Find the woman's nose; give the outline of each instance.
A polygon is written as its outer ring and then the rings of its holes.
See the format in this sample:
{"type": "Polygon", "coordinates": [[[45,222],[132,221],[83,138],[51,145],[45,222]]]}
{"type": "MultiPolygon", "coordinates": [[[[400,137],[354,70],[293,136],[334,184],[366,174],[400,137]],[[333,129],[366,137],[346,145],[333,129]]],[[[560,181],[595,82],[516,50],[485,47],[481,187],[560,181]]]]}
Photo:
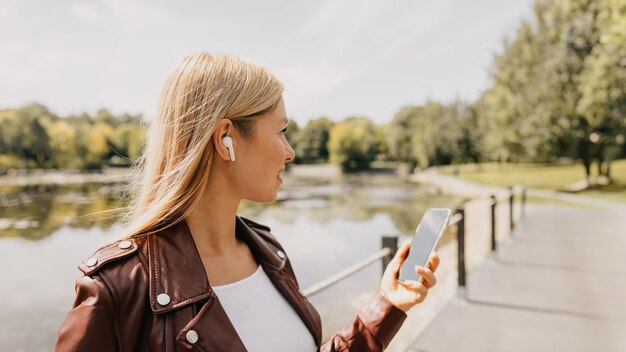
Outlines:
{"type": "Polygon", "coordinates": [[[290,162],[294,160],[295,156],[295,153],[293,149],[288,141],[286,141],[286,162],[290,162]]]}

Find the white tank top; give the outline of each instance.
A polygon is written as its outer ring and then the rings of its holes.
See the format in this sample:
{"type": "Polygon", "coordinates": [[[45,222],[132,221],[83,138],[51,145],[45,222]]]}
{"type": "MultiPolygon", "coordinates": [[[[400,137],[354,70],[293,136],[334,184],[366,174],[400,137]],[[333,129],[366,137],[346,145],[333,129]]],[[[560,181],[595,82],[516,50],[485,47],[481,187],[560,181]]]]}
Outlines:
{"type": "Polygon", "coordinates": [[[313,337],[303,322],[291,306],[274,286],[260,265],[257,270],[250,276],[239,281],[225,285],[212,287],[240,338],[249,352],[279,351],[312,352],[317,350],[313,337]]]}

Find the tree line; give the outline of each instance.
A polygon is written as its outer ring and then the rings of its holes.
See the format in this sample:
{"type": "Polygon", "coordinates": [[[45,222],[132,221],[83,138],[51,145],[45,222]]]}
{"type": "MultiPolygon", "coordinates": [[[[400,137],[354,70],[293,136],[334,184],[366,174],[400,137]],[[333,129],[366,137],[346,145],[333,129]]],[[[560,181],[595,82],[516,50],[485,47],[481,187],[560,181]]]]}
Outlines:
{"type": "MultiPolygon", "coordinates": [[[[336,125],[328,134],[327,152],[331,159],[350,167],[364,165],[375,157],[411,163],[419,168],[445,164],[487,161],[514,162],[556,162],[564,159],[581,161],[589,181],[592,161],[597,161],[599,175],[610,177],[610,161],[626,156],[626,3],[622,0],[537,0],[533,7],[533,15],[521,23],[512,39],[504,39],[502,52],[495,56],[490,70],[491,84],[476,101],[443,103],[433,101],[417,106],[407,106],[397,112],[390,123],[382,126],[367,125],[362,119],[349,119],[336,125]]],[[[307,142],[309,134],[325,136],[319,129],[329,124],[312,121],[294,136],[296,147],[308,161],[312,144],[307,142]]]]}
{"type": "Polygon", "coordinates": [[[0,110],[0,173],[4,173],[9,169],[32,169],[36,168],[51,169],[100,169],[103,165],[116,166],[129,166],[140,154],[145,136],[141,115],[114,115],[105,109],[101,109],[93,116],[86,113],[64,117],[59,117],[43,105],[34,103],[18,109],[0,110]]]}
{"type": "MultiPolygon", "coordinates": [[[[597,162],[599,175],[610,176],[610,161],[626,155],[626,3],[622,0],[536,0],[533,9],[533,15],[521,23],[513,38],[504,40],[502,51],[495,56],[490,71],[492,84],[473,102],[454,101],[449,104],[433,101],[401,108],[387,124],[376,125],[367,117],[350,117],[338,122],[322,117],[311,120],[301,127],[291,118],[286,134],[296,152],[296,163],[335,162],[345,170],[366,169],[374,159],[404,162],[421,169],[436,165],[489,161],[512,162],[555,162],[563,159],[580,161],[589,177],[593,160],[597,162]]],[[[75,168],[95,168],[105,165],[129,164],[140,154],[144,136],[141,117],[128,115],[115,116],[103,109],[94,116],[84,115],[59,118],[42,105],[34,104],[15,110],[0,111],[0,166],[75,168]]]]}

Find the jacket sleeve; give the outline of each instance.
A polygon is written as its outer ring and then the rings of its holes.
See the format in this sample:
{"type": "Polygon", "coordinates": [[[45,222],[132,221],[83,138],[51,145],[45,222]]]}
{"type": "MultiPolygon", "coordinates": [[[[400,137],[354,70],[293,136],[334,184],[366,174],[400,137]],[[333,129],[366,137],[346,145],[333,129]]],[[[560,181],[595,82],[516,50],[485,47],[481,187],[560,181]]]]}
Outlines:
{"type": "Polygon", "coordinates": [[[59,330],[55,351],[117,351],[117,340],[115,330],[115,314],[113,298],[109,289],[99,276],[84,276],[76,280],[76,298],[72,310],[68,313],[59,330]]]}
{"type": "Polygon", "coordinates": [[[383,351],[387,346],[400,328],[406,317],[406,313],[392,304],[378,291],[367,305],[360,310],[355,318],[340,331],[332,335],[328,341],[320,347],[320,351],[326,352],[337,351],[383,351]]]}

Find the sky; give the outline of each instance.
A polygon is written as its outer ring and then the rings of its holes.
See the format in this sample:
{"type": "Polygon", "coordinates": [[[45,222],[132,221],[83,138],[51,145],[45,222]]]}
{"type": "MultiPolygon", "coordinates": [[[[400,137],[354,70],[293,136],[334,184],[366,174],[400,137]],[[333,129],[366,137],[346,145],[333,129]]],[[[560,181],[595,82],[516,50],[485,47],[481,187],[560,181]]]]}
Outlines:
{"type": "Polygon", "coordinates": [[[289,117],[302,124],[310,119],[325,116],[337,121],[350,116],[365,116],[377,123],[389,122],[399,109],[407,105],[418,105],[430,100],[448,102],[457,98],[467,101],[475,100],[490,85],[489,70],[494,54],[500,52],[504,36],[512,37],[521,21],[532,16],[532,0],[319,0],[315,1],[285,0],[246,1],[86,0],[0,0],[0,108],[18,108],[31,102],[40,102],[59,115],[93,113],[104,107],[115,113],[143,114],[147,121],[153,116],[162,87],[171,69],[185,56],[202,51],[243,56],[267,68],[285,84],[284,98],[289,117]]]}

